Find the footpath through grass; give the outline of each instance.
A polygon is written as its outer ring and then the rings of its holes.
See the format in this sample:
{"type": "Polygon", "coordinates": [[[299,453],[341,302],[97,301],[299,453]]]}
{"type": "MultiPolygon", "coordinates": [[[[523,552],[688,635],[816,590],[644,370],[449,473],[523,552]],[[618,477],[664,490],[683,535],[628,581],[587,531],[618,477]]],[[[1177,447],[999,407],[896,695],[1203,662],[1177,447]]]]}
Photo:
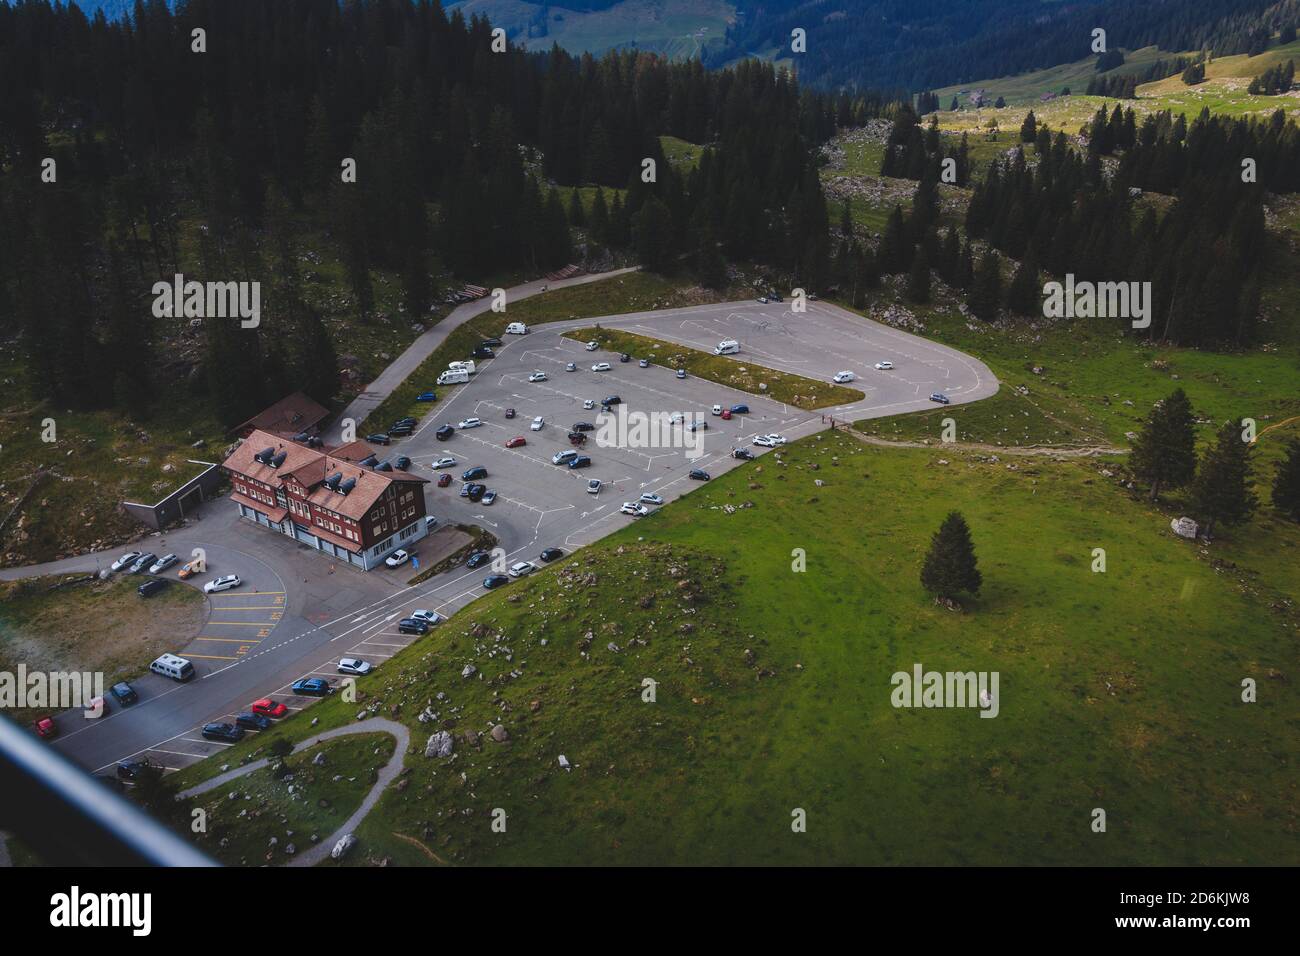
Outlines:
{"type": "Polygon", "coordinates": [[[675,343],[620,330],[591,327],[565,333],[566,337],[582,342],[595,341],[606,350],[629,354],[633,360],[648,358],[652,363],[675,369],[685,369],[690,375],[753,394],[760,395],[806,410],[812,410],[859,401],[865,396],[859,391],[832,383],[823,382],[753,364],[744,357],[718,356],[675,343]]]}
{"type": "MultiPolygon", "coordinates": [[[[1285,678],[1295,656],[1297,570],[1298,528],[1265,518],[1208,548],[1178,539],[1168,530],[1168,515],[1130,498],[1086,461],[995,462],[963,451],[874,449],[843,433],[822,433],[735,470],[590,547],[476,602],[359,682],[360,703],[331,698],[276,728],[296,738],[356,720],[360,708],[406,722],[414,734],[408,786],[389,789],[360,829],[352,864],[453,862],[485,864],[1287,864],[1296,862],[1296,683],[1285,678]],[[930,535],[954,507],[971,525],[986,587],[961,615],[935,606],[918,586],[918,569],[930,535]],[[891,706],[891,676],[919,664],[926,670],[999,672],[999,716],[982,720],[975,709],[899,709],[891,706]],[[440,728],[456,737],[452,758],[424,758],[423,743],[440,728]],[[1241,681],[1249,676],[1259,684],[1258,703],[1241,702],[1241,681]],[[1107,811],[1107,833],[1090,830],[1096,807],[1107,811]],[[1106,548],[1107,571],[1093,572],[1093,548],[1106,548]],[[790,830],[795,810],[807,812],[807,833],[790,830]],[[491,828],[498,807],[506,813],[505,833],[491,828]]],[[[257,739],[222,753],[233,764],[267,742],[257,739]]],[[[182,773],[191,779],[216,770],[203,763],[182,773]]]]}

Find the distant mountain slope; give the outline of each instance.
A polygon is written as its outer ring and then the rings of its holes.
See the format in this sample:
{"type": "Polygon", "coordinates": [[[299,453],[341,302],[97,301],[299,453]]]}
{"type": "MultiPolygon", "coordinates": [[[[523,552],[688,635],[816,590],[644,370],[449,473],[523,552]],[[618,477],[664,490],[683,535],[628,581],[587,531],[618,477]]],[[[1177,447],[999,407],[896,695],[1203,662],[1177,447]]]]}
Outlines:
{"type": "Polygon", "coordinates": [[[1267,45],[1268,37],[1286,25],[1300,22],[1300,0],[1080,0],[1050,5],[1039,0],[861,0],[743,0],[738,18],[722,49],[706,53],[706,63],[714,65],[744,54],[764,55],[775,49],[789,51],[791,32],[799,27],[807,32],[807,52],[794,57],[802,82],[825,87],[905,86],[919,90],[994,76],[1006,76],[1075,61],[1089,54],[1093,28],[1105,28],[1109,48],[1158,46],[1162,50],[1198,50],[1206,46],[1219,54],[1258,52],[1267,45]]]}

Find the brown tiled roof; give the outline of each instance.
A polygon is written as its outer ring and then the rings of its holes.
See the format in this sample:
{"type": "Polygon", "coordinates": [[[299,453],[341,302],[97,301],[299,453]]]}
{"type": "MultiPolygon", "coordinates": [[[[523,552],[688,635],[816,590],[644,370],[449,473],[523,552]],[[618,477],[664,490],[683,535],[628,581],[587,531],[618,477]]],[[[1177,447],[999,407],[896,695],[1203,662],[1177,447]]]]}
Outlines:
{"type": "MultiPolygon", "coordinates": [[[[253,431],[222,465],[229,471],[246,476],[279,489],[290,476],[309,490],[307,497],[310,502],[358,521],[393,483],[427,483],[427,479],[399,471],[377,472],[340,458],[260,431],[253,431]],[[273,448],[276,454],[285,453],[286,459],[278,469],[255,460],[255,455],[267,448],[273,448]],[[336,473],[342,473],[340,485],[353,478],[355,483],[348,495],[325,487],[324,479],[336,473]]],[[[266,506],[250,503],[265,512],[266,506]]]]}
{"type": "Polygon", "coordinates": [[[347,461],[360,461],[375,453],[375,448],[363,440],[355,440],[327,450],[325,454],[347,461]]]}
{"type": "Polygon", "coordinates": [[[300,391],[291,394],[280,400],[232,430],[239,433],[249,429],[265,431],[286,437],[290,437],[317,426],[329,416],[328,410],[300,391]]]}

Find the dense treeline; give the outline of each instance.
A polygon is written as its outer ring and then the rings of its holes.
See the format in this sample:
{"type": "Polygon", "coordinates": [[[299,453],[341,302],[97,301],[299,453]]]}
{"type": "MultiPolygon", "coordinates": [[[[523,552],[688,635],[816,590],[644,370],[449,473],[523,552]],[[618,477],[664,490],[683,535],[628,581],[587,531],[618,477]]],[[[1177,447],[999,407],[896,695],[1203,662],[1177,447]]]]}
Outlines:
{"type": "Polygon", "coordinates": [[[1182,72],[1193,62],[1191,57],[1175,57],[1168,60],[1160,59],[1143,70],[1093,77],[1086,86],[1086,93],[1110,98],[1129,99],[1136,99],[1136,86],[1165,78],[1182,72]]]}
{"type": "Polygon", "coordinates": [[[728,30],[726,44],[708,52],[706,62],[725,63],[742,54],[776,48],[791,53],[791,30],[807,30],[807,52],[793,54],[802,82],[825,88],[895,85],[921,90],[1035,70],[1082,59],[1092,54],[1092,29],[1105,28],[1108,50],[1137,49],[1151,45],[1174,51],[1212,49],[1217,56],[1262,52],[1279,30],[1284,37],[1300,20],[1298,0],[1097,0],[1048,6],[1037,0],[971,0],[962,4],[941,0],[844,0],[830,17],[819,0],[766,0],[762,5],[746,10],[728,30]]]}
{"type": "Polygon", "coordinates": [[[445,269],[467,277],[543,271],[571,260],[569,221],[581,215],[556,187],[590,182],[613,188],[605,217],[590,230],[597,242],[633,249],[655,268],[679,268],[684,252],[713,262],[717,247],[801,273],[814,288],[829,266],[827,218],[812,160],[813,144],[884,109],[886,96],[815,96],[769,65],[751,62],[721,73],[628,51],[596,58],[493,49],[488,21],[445,14],[435,0],[277,0],[191,0],[173,12],[163,0],[137,0],[130,21],[88,20],[77,8],[35,1],[0,9],[0,316],[24,330],[36,396],[79,407],[144,407],[167,376],[156,371],[149,289],[178,272],[199,280],[263,280],[262,324],[255,333],[207,321],[208,394],[224,421],[235,421],[297,386],[328,402],[337,386],[335,361],[319,315],[306,305],[296,263],[321,234],[335,247],[362,322],[373,305],[372,269],[395,272],[408,315],[419,316],[439,297],[432,278],[445,269]],[[657,138],[665,133],[710,146],[696,169],[681,175],[664,162],[657,138]],[[41,160],[56,160],[57,180],[43,183],[41,160]],[[206,52],[192,52],[194,27],[206,29],[206,52]],[[345,157],[356,160],[355,184],[341,181],[345,157]],[[656,161],[654,182],[642,181],[645,159],[656,161]]]}
{"type": "Polygon", "coordinates": [[[1280,64],[1254,78],[1248,88],[1248,92],[1255,95],[1276,95],[1290,91],[1295,75],[1295,67],[1294,60],[1289,60],[1284,64],[1280,64]]]}
{"type": "Polygon", "coordinates": [[[953,177],[948,182],[962,186],[968,185],[971,169],[968,140],[965,132],[956,144],[945,148],[939,130],[937,117],[933,117],[923,133],[916,113],[906,104],[897,110],[887,141],[881,168],[881,176],[922,180],[924,170],[930,166],[939,167],[944,159],[952,159],[953,177]]]}

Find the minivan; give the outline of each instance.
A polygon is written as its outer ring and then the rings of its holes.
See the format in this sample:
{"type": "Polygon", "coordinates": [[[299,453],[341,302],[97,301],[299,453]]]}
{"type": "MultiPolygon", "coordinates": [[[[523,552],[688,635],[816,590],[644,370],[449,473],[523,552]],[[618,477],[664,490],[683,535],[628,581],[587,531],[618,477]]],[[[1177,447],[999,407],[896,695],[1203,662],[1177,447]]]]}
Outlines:
{"type": "Polygon", "coordinates": [[[506,334],[515,334],[520,335],[527,334],[528,330],[526,324],[521,322],[510,322],[505,329],[506,334]]]}
{"type": "Polygon", "coordinates": [[[147,598],[165,589],[169,583],[167,579],[156,578],[146,582],[138,587],[137,590],[140,597],[147,598]]]}
{"type": "Polygon", "coordinates": [[[155,673],[180,682],[185,682],[194,677],[195,671],[191,662],[174,654],[165,653],[151,663],[150,670],[155,673]]]}
{"type": "Polygon", "coordinates": [[[466,482],[488,477],[487,469],[483,466],[475,466],[466,470],[462,475],[462,479],[466,482]]]}
{"type": "Polygon", "coordinates": [[[738,341],[734,340],[722,340],[713,351],[715,355],[735,354],[740,351],[738,341]]]}

